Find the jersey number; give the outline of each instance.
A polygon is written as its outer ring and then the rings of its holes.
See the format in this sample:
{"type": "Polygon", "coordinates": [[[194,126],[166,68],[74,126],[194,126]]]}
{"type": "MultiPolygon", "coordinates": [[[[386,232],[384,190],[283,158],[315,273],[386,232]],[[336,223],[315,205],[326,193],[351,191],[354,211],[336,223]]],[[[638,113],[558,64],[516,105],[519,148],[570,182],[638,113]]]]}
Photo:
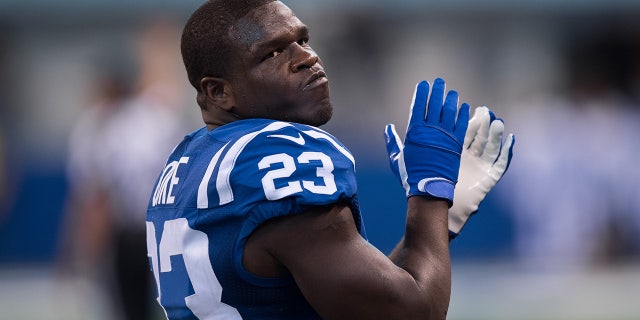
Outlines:
{"type": "Polygon", "coordinates": [[[181,306],[185,306],[199,319],[242,319],[236,309],[221,302],[222,288],[214,272],[209,259],[208,237],[205,233],[190,228],[185,218],[165,221],[160,242],[156,238],[155,227],[152,222],[146,221],[147,233],[147,248],[158,291],[158,300],[167,313],[168,319],[173,319],[172,311],[168,312],[164,302],[160,275],[166,273],[174,279],[184,279],[184,274],[176,274],[185,272],[192,285],[194,293],[190,295],[186,292],[172,288],[166,288],[167,301],[178,301],[179,305],[171,306],[170,310],[179,310],[181,306]],[[181,270],[172,268],[171,256],[181,256],[184,263],[185,268],[181,270]]]}
{"type": "Polygon", "coordinates": [[[323,179],[323,184],[317,186],[314,181],[302,180],[297,180],[289,181],[283,186],[279,188],[275,186],[275,180],[289,178],[297,169],[295,159],[291,156],[284,153],[276,154],[264,157],[258,164],[259,169],[266,169],[275,164],[281,164],[282,168],[275,169],[268,171],[262,179],[262,183],[267,199],[272,200],[276,200],[303,191],[303,188],[313,193],[330,195],[337,191],[333,173],[334,167],[333,163],[330,158],[326,154],[319,152],[303,152],[297,159],[298,164],[306,165],[311,163],[311,161],[319,161],[321,165],[316,168],[316,176],[323,179]]]}

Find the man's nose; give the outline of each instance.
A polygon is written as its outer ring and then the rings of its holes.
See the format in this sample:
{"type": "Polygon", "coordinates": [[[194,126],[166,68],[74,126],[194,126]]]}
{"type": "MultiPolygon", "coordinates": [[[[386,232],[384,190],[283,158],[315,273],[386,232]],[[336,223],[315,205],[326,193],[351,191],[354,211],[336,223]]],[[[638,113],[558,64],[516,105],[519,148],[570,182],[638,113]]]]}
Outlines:
{"type": "Polygon", "coordinates": [[[297,72],[303,69],[311,68],[318,62],[319,58],[315,51],[309,47],[304,47],[298,44],[299,43],[295,43],[291,46],[290,50],[292,50],[291,72],[297,72]]]}

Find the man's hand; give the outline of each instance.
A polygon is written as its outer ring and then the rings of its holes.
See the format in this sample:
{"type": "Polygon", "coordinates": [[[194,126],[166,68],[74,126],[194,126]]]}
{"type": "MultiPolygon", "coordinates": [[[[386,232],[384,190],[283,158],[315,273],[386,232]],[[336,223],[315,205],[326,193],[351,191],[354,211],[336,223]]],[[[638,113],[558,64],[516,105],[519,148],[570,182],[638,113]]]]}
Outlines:
{"type": "Polygon", "coordinates": [[[385,129],[386,145],[392,170],[399,177],[408,197],[416,195],[422,195],[445,199],[449,202],[450,208],[453,203],[455,186],[457,181],[463,144],[469,118],[469,105],[463,102],[458,111],[458,93],[454,90],[448,92],[445,99],[445,82],[438,78],[434,82],[430,96],[429,93],[429,83],[425,81],[418,83],[414,94],[409,121],[404,144],[400,139],[393,124],[388,124],[385,129]]]}
{"type": "Polygon", "coordinates": [[[457,236],[471,215],[477,212],[479,205],[488,193],[502,177],[508,168],[512,155],[512,151],[515,141],[514,134],[509,134],[503,145],[502,139],[505,125],[501,119],[496,119],[487,107],[478,107],[470,120],[464,141],[464,147],[462,152],[458,183],[455,189],[454,202],[448,213],[448,226],[451,240],[457,236]]]}

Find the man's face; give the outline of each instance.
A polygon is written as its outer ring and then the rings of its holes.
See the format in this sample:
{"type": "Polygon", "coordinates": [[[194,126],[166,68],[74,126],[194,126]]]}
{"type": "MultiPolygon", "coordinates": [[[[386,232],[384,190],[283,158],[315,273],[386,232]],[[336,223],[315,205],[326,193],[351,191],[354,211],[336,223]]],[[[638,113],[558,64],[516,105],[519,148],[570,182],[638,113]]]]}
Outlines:
{"type": "Polygon", "coordinates": [[[230,31],[230,36],[234,45],[230,81],[236,104],[232,111],[242,118],[265,118],[302,123],[318,126],[324,124],[331,118],[332,110],[329,95],[329,85],[320,60],[308,43],[309,37],[307,28],[294,14],[291,10],[278,0],[256,8],[234,24],[230,31]]]}

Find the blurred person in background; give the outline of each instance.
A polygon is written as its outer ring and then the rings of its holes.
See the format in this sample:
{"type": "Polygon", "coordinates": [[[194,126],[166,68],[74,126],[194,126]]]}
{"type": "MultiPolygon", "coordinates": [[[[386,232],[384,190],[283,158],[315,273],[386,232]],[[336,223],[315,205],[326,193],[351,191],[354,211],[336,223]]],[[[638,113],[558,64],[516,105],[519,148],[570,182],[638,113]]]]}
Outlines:
{"type": "Polygon", "coordinates": [[[525,268],[532,270],[578,270],[622,262],[638,261],[640,250],[640,169],[637,162],[640,157],[640,104],[632,99],[631,82],[635,67],[640,59],[636,41],[620,32],[601,31],[580,39],[570,45],[566,59],[568,70],[568,91],[556,97],[542,97],[527,108],[521,108],[509,116],[516,124],[522,144],[520,161],[514,164],[509,182],[516,185],[507,188],[510,195],[501,197],[513,213],[516,224],[516,248],[519,260],[525,268]]]}
{"type": "MultiPolygon", "coordinates": [[[[97,102],[86,110],[74,127],[69,138],[68,174],[71,186],[68,216],[65,235],[69,236],[65,243],[75,271],[90,277],[112,293],[116,310],[121,310],[122,320],[149,320],[160,311],[154,300],[155,296],[146,256],[145,213],[150,190],[169,150],[178,142],[187,128],[187,120],[179,106],[183,106],[182,83],[176,83],[183,72],[178,49],[179,29],[170,19],[160,18],[145,24],[135,40],[133,64],[125,58],[111,63],[98,76],[99,97],[97,102]]],[[[128,48],[119,48],[120,53],[128,48]]]]}

